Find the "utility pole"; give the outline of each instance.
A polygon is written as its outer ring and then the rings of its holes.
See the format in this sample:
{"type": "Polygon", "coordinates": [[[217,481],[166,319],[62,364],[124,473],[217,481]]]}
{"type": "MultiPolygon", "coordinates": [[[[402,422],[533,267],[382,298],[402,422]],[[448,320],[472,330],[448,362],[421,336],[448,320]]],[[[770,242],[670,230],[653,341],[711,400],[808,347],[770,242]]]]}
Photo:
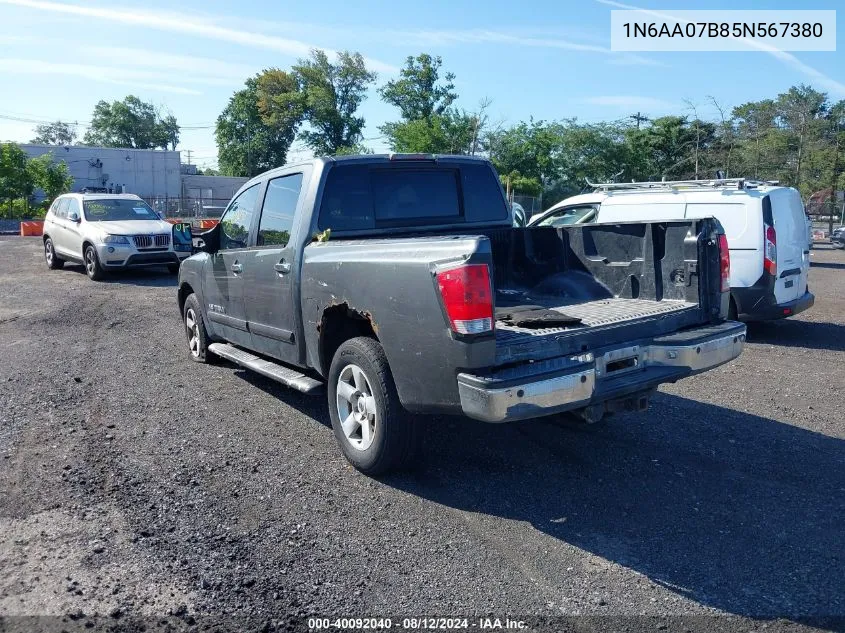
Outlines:
{"type": "Polygon", "coordinates": [[[639,130],[640,128],[640,124],[649,121],[648,117],[642,114],[638,111],[637,113],[628,117],[636,122],[636,129],[639,130]]]}
{"type": "Polygon", "coordinates": [[[185,149],[187,156],[187,164],[190,165],[192,164],[191,159],[192,150],[188,149],[186,151],[185,149]]]}

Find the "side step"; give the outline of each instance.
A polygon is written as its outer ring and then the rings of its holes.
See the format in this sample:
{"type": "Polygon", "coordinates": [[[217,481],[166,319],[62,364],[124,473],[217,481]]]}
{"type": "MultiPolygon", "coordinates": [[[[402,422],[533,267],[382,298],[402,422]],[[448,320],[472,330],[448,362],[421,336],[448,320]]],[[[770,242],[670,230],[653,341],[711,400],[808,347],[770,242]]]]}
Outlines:
{"type": "Polygon", "coordinates": [[[295,370],[259,357],[231,345],[223,343],[211,343],[207,349],[212,353],[304,393],[315,395],[323,391],[324,383],[301,373],[295,370]]]}

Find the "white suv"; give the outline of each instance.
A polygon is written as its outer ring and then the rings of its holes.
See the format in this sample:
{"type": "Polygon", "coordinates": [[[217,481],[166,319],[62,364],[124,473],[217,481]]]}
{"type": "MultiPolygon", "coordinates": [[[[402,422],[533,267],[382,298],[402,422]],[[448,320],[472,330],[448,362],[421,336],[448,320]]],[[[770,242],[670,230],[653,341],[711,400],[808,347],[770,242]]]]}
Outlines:
{"type": "Polygon", "coordinates": [[[84,194],[60,195],[52,204],[44,220],[43,237],[46,263],[50,269],[61,268],[67,260],[84,264],[88,276],[95,281],[101,279],[107,271],[146,266],[165,265],[171,273],[177,274],[181,260],[191,255],[192,249],[190,236],[162,219],[139,196],[128,194],[84,194]]]}

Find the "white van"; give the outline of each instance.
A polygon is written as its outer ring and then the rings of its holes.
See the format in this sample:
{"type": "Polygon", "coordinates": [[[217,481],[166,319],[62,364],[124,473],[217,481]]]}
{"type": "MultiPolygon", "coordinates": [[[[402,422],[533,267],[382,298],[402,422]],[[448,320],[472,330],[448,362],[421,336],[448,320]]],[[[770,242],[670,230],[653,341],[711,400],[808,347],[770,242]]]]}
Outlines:
{"type": "Polygon", "coordinates": [[[806,217],[798,190],[773,184],[734,179],[730,180],[644,183],[625,183],[598,185],[595,192],[567,198],[531,220],[530,226],[550,226],[591,222],[609,223],[655,221],[685,218],[716,217],[724,227],[731,254],[731,317],[746,321],[759,321],[789,317],[811,307],[815,298],[808,288],[809,256],[806,217]]]}

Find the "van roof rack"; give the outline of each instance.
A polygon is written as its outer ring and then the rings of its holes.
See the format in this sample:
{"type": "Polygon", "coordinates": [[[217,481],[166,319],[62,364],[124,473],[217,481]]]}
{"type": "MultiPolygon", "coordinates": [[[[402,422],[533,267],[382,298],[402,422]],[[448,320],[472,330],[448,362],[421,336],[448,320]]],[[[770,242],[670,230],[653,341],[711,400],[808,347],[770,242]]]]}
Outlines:
{"type": "Polygon", "coordinates": [[[769,181],[741,178],[720,178],[701,180],[683,180],[669,181],[664,179],[660,181],[605,183],[594,183],[585,177],[587,184],[597,190],[609,191],[614,190],[689,189],[697,189],[732,188],[740,189],[755,188],[762,186],[779,186],[779,181],[773,180],[769,181]]]}

